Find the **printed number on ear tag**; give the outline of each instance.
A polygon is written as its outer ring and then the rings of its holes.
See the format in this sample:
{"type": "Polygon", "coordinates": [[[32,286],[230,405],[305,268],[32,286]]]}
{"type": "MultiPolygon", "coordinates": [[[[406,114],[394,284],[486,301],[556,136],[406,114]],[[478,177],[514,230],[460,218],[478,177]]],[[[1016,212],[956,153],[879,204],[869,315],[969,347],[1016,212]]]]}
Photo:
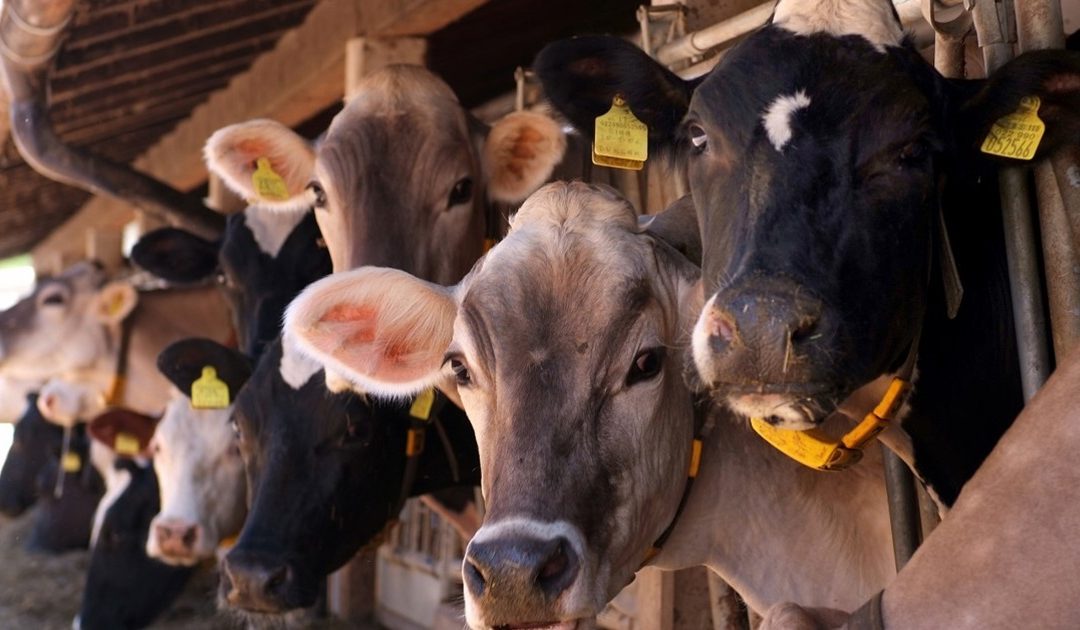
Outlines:
{"type": "Polygon", "coordinates": [[[229,390],[227,385],[217,378],[216,368],[205,365],[202,369],[202,376],[193,382],[191,393],[192,407],[200,409],[219,409],[228,408],[230,401],[229,390]]]}
{"type": "Polygon", "coordinates": [[[981,147],[982,152],[992,155],[1023,160],[1031,160],[1035,155],[1045,131],[1045,123],[1037,116],[1041,101],[1037,96],[1023,97],[1016,111],[997,120],[992,126],[981,147]]]}
{"type": "Polygon", "coordinates": [[[114,444],[114,450],[118,455],[127,456],[135,456],[139,454],[140,450],[139,442],[138,438],[131,434],[123,432],[116,433],[114,444]]]}
{"type": "Polygon", "coordinates": [[[289,198],[288,189],[282,177],[274,171],[268,158],[261,157],[256,160],[256,169],[252,176],[253,187],[257,196],[262,200],[271,201],[283,201],[289,198]]]}
{"type": "Polygon", "coordinates": [[[648,156],[648,127],[634,116],[629,106],[620,95],[616,95],[609,111],[595,120],[592,160],[594,164],[629,170],[641,170],[648,156]]]}
{"type": "Polygon", "coordinates": [[[81,458],[78,453],[68,452],[63,455],[61,462],[62,470],[67,473],[72,473],[79,472],[82,467],[82,463],[81,458]]]}

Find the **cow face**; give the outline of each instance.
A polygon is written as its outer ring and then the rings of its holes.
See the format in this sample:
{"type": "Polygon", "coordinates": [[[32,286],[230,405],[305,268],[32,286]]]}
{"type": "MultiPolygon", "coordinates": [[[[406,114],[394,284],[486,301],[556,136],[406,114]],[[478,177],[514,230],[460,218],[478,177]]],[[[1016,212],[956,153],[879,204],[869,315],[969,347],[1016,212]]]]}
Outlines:
{"type": "Polygon", "coordinates": [[[681,378],[687,335],[698,308],[692,302],[698,270],[666,243],[639,231],[632,207],[611,191],[578,183],[548,185],[529,198],[515,217],[509,234],[456,288],[444,289],[395,270],[371,268],[331,276],[311,286],[289,307],[285,330],[307,351],[362,386],[380,395],[402,395],[437,382],[457,391],[477,434],[487,511],[484,524],[470,544],[464,568],[467,620],[474,627],[564,622],[591,617],[633,577],[651,543],[670,522],[683,489],[693,427],[692,399],[681,378]]]}
{"type": "Polygon", "coordinates": [[[627,43],[603,38],[583,38],[550,45],[537,60],[537,69],[554,103],[586,130],[620,92],[649,125],[653,145],[684,159],[703,236],[703,278],[707,300],[694,332],[694,357],[701,378],[740,414],[765,417],[788,428],[806,428],[819,422],[856,388],[898,369],[907,355],[926,309],[931,264],[939,218],[939,191],[947,176],[985,161],[978,149],[994,121],[1016,110],[1022,96],[1038,96],[1047,130],[1038,154],[1077,139],[1078,59],[1072,53],[1050,52],[1023,55],[985,82],[947,83],[906,42],[887,2],[851,2],[840,12],[796,0],[781,0],[772,23],[729,51],[701,84],[683,82],[627,43]]]}
{"type": "Polygon", "coordinates": [[[368,76],[327,131],[323,142],[314,153],[301,138],[285,127],[269,121],[253,121],[224,128],[209,139],[205,152],[209,166],[240,194],[270,207],[291,208],[314,205],[317,219],[337,272],[370,263],[398,268],[445,283],[459,280],[480,255],[489,219],[489,200],[520,201],[548,177],[566,149],[562,130],[550,118],[530,113],[514,113],[490,129],[469,117],[447,85],[422,67],[392,66],[368,76]],[[261,197],[252,180],[261,157],[280,178],[286,200],[261,197]]]}
{"type": "Polygon", "coordinates": [[[47,378],[58,373],[90,366],[106,352],[109,342],[106,326],[119,323],[134,308],[137,298],[133,289],[124,283],[107,283],[101,268],[92,263],[80,263],[68,269],[61,275],[39,281],[33,292],[0,315],[0,371],[18,378],[47,378]]]}
{"type": "Polygon", "coordinates": [[[168,564],[193,565],[203,559],[213,558],[221,539],[239,532],[246,512],[242,463],[236,437],[229,425],[231,408],[194,408],[191,397],[193,383],[201,377],[205,367],[212,367],[233,398],[251,373],[249,363],[242,355],[229,351],[211,340],[192,338],[171,344],[158,357],[159,370],[172,382],[176,389],[155,432],[153,444],[154,466],[161,492],[161,510],[152,522],[147,543],[147,554],[168,564]]]}

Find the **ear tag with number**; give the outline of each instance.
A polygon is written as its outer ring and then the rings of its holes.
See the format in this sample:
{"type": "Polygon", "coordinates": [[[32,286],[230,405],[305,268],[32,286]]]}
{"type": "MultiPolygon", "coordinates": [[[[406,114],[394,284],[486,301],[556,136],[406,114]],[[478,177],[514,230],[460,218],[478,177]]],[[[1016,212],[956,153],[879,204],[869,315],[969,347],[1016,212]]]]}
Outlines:
{"type": "Polygon", "coordinates": [[[119,455],[132,457],[138,455],[140,451],[140,447],[138,438],[131,434],[124,432],[118,432],[115,437],[114,444],[114,451],[119,455]]]}
{"type": "Polygon", "coordinates": [[[202,376],[193,382],[191,393],[192,407],[200,409],[223,409],[228,407],[230,402],[229,390],[227,385],[217,378],[216,368],[205,365],[202,369],[202,376]]]}
{"type": "Polygon", "coordinates": [[[434,389],[429,389],[417,395],[410,408],[410,415],[415,418],[422,420],[428,420],[434,403],[435,398],[434,389]]]}
{"type": "Polygon", "coordinates": [[[64,454],[61,460],[61,466],[63,471],[67,473],[75,473],[80,471],[82,467],[82,460],[78,453],[73,452],[69,452],[64,454]]]}
{"type": "Polygon", "coordinates": [[[641,170],[648,156],[648,127],[634,116],[628,105],[621,95],[616,95],[609,111],[595,120],[592,160],[594,164],[629,170],[641,170]]]}
{"type": "Polygon", "coordinates": [[[284,180],[272,167],[268,158],[261,157],[256,160],[256,169],[252,176],[253,187],[257,198],[268,201],[286,201],[290,196],[284,180]]]}
{"type": "Polygon", "coordinates": [[[1016,111],[997,120],[992,126],[981,147],[981,151],[990,155],[1023,160],[1033,159],[1045,130],[1045,123],[1037,116],[1041,101],[1037,96],[1023,97],[1016,111]]]}

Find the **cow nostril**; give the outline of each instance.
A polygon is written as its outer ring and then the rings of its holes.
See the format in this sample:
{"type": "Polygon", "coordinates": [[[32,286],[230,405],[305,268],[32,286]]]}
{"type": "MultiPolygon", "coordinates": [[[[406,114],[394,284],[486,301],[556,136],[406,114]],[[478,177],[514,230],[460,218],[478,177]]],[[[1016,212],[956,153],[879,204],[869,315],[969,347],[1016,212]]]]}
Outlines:
{"type": "Polygon", "coordinates": [[[467,586],[475,597],[480,597],[484,592],[486,580],[480,568],[473,562],[467,559],[464,564],[463,576],[467,586]]]}
{"type": "Polygon", "coordinates": [[[707,327],[706,331],[711,338],[723,341],[729,343],[734,339],[736,332],[736,326],[734,318],[728,313],[723,310],[713,307],[710,312],[707,319],[707,327]]]}
{"type": "Polygon", "coordinates": [[[181,541],[185,548],[190,549],[194,547],[197,537],[197,531],[195,526],[190,526],[184,532],[181,541]]]}
{"type": "Polygon", "coordinates": [[[536,579],[541,582],[551,579],[560,575],[566,568],[568,564],[568,560],[563,543],[560,542],[556,549],[540,568],[536,579]]]}
{"type": "Polygon", "coordinates": [[[813,316],[802,316],[789,330],[789,337],[792,343],[801,343],[805,341],[813,339],[818,327],[818,318],[813,316]]]}
{"type": "Polygon", "coordinates": [[[269,574],[264,584],[264,592],[271,593],[278,591],[288,580],[288,567],[282,566],[269,574]]]}
{"type": "Polygon", "coordinates": [[[555,548],[542,563],[537,572],[535,580],[538,587],[550,596],[558,595],[571,585],[577,573],[577,567],[576,556],[565,539],[559,539],[555,548]]]}

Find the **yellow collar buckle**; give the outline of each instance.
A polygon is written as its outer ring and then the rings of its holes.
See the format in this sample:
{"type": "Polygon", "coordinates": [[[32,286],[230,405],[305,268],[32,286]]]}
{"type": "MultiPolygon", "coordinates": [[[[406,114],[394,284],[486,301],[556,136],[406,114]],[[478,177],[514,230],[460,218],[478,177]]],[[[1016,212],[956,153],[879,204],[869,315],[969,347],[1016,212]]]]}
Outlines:
{"type": "Polygon", "coordinates": [[[801,464],[818,470],[829,471],[843,470],[857,463],[862,458],[862,448],[880,434],[896,416],[911,389],[911,382],[901,378],[894,378],[878,405],[854,428],[837,441],[819,429],[795,430],[778,428],[757,417],[750,419],[751,426],[757,434],[774,447],[801,464]]]}

